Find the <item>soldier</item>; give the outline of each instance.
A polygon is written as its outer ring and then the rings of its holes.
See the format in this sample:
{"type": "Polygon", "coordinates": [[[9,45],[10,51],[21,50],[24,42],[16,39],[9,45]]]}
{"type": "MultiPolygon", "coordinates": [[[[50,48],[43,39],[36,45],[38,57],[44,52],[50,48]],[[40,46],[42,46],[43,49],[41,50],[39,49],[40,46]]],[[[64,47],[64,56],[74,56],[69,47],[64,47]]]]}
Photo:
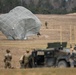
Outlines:
{"type": "Polygon", "coordinates": [[[20,62],[21,68],[27,68],[29,64],[29,58],[30,56],[29,51],[26,51],[24,55],[21,57],[20,62]]]}
{"type": "Polygon", "coordinates": [[[46,29],[48,29],[47,24],[48,24],[46,20],[45,25],[46,29]]]}
{"type": "Polygon", "coordinates": [[[7,68],[11,68],[11,64],[12,56],[10,52],[11,51],[7,49],[6,52],[4,60],[6,70],[7,68]]]}
{"type": "Polygon", "coordinates": [[[74,49],[73,48],[71,44],[70,47],[70,61],[69,59],[71,67],[75,67],[74,66],[73,54],[74,49]]]}
{"type": "Polygon", "coordinates": [[[37,34],[38,37],[41,35],[39,31],[37,34]]]}
{"type": "Polygon", "coordinates": [[[76,53],[76,44],[72,50],[71,59],[70,58],[71,66],[72,67],[74,67],[74,53],[76,53]]]}
{"type": "Polygon", "coordinates": [[[76,52],[76,44],[74,47],[74,51],[76,52]]]}
{"type": "Polygon", "coordinates": [[[71,56],[73,52],[73,48],[71,44],[70,46],[70,52],[71,56]]]}

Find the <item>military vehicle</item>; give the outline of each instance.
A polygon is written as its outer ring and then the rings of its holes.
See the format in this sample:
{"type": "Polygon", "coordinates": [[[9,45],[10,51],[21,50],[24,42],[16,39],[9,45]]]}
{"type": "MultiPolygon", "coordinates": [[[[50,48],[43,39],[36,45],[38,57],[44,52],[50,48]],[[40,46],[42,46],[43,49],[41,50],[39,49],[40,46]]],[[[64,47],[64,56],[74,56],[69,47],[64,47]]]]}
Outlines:
{"type": "MultiPolygon", "coordinates": [[[[56,50],[51,48],[50,49],[46,49],[46,50],[36,50],[36,51],[33,51],[33,53],[32,53],[32,60],[31,61],[33,62],[31,63],[31,67],[71,67],[72,65],[71,65],[71,61],[70,61],[71,58],[73,60],[73,58],[72,57],[75,57],[70,55],[70,52],[69,49],[66,49],[66,50],[56,50]]],[[[76,65],[75,63],[74,66],[76,65]]],[[[75,59],[74,59],[75,60],[75,59]]],[[[75,62],[76,62],[76,61],[75,62]]]]}
{"type": "MultiPolygon", "coordinates": [[[[76,53],[73,53],[72,55],[70,54],[70,48],[66,48],[61,46],[60,44],[59,45],[60,47],[58,47],[58,45],[56,46],[57,43],[54,43],[53,44],[51,43],[52,47],[51,48],[48,48],[49,46],[47,47],[47,49],[37,49],[37,50],[35,50],[32,52],[32,54],[31,54],[31,60],[29,61],[30,67],[73,67],[73,66],[76,66],[76,53]],[[54,44],[54,45],[53,45],[54,44]],[[55,46],[54,45],[55,45],[55,46]],[[54,46],[54,47],[53,46],[54,46]],[[53,48],[52,48],[53,47],[53,48]]],[[[66,46],[66,45],[63,45],[63,46],[66,46]]],[[[63,43],[64,44],[64,43],[63,43]]],[[[66,44],[66,43],[65,43],[66,44]]]]}

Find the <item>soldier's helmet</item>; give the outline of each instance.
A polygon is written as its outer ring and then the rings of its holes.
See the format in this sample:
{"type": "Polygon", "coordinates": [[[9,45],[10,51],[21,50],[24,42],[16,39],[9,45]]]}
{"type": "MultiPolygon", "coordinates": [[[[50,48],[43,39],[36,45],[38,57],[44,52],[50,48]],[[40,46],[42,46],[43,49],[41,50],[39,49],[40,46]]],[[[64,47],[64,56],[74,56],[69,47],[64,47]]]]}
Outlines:
{"type": "Polygon", "coordinates": [[[26,53],[29,53],[29,50],[26,50],[26,53]]]}
{"type": "Polygon", "coordinates": [[[7,49],[6,52],[9,53],[10,53],[10,50],[7,49]]]}

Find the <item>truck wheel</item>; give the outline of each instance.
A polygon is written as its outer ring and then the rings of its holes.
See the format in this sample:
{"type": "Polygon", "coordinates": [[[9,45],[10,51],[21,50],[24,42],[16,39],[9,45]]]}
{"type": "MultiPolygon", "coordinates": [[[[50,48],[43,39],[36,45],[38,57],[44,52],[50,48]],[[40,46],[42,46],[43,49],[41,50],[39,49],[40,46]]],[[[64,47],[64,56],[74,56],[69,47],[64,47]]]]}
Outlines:
{"type": "Polygon", "coordinates": [[[59,68],[63,68],[67,67],[67,62],[65,61],[60,61],[59,60],[58,65],[59,68]]]}

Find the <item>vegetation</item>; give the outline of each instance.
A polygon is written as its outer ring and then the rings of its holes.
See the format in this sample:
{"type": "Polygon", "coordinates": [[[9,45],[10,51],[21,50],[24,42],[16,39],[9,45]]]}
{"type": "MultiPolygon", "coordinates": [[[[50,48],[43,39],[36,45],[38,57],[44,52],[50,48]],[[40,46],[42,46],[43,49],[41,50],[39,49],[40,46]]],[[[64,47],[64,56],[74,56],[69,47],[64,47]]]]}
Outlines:
{"type": "Polygon", "coordinates": [[[6,13],[10,11],[8,10],[10,10],[19,5],[20,5],[20,4],[19,0],[0,0],[0,13],[6,13]]]}
{"type": "Polygon", "coordinates": [[[23,70],[25,69],[21,70],[23,69],[19,70],[21,69],[8,70],[0,70],[0,75],[76,75],[76,69],[74,68],[66,68],[62,69],[56,68],[36,68],[34,69],[27,69],[23,70]]]}
{"type": "Polygon", "coordinates": [[[76,7],[75,7],[73,8],[72,9],[72,13],[76,12],[76,7]]]}
{"type": "MultiPolygon", "coordinates": [[[[38,4],[36,6],[33,1],[34,0],[30,0],[30,2],[29,3],[31,4],[28,4],[23,0],[0,0],[0,13],[6,13],[10,11],[12,9],[17,6],[23,6],[27,8],[33,12],[33,13],[38,14],[66,14],[67,13],[66,6],[66,0],[62,0],[62,1],[59,8],[54,8],[54,7],[50,2],[50,0],[44,0],[46,1],[42,0],[39,0],[38,4]]],[[[73,8],[71,12],[76,12],[76,7],[74,8],[73,8]]],[[[59,4],[59,0],[55,0],[53,1],[57,3],[58,2],[59,4]]]]}

